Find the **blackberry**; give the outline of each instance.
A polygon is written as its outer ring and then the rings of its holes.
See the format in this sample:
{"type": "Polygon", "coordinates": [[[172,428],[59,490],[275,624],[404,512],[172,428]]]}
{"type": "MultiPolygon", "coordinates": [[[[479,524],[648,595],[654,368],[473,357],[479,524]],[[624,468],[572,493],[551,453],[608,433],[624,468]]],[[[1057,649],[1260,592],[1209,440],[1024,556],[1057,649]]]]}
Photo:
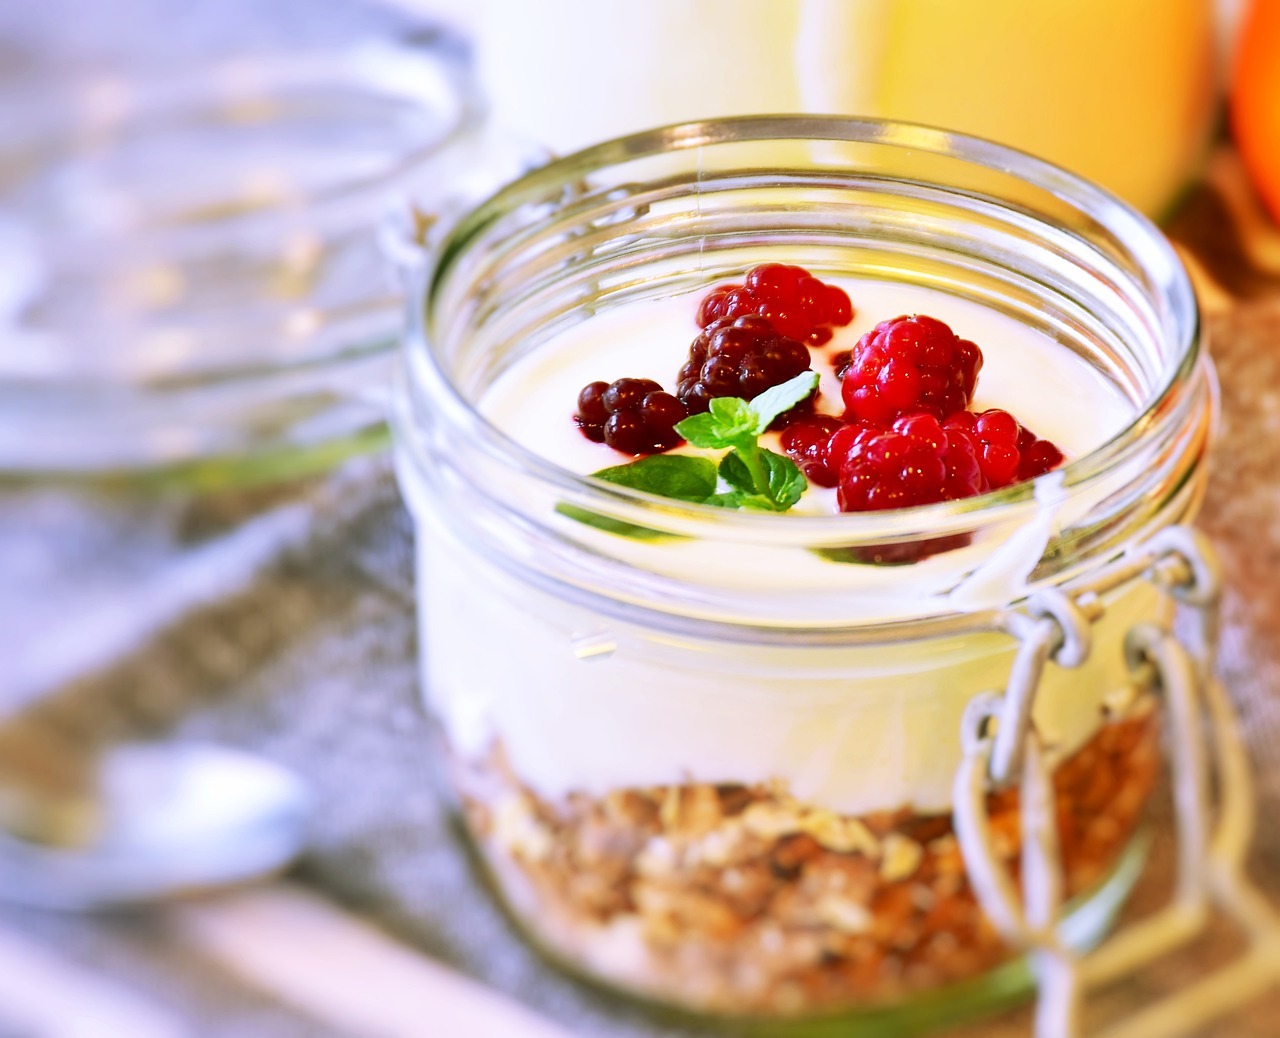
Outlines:
{"type": "Polygon", "coordinates": [[[580,391],[575,422],[585,436],[595,442],[602,442],[623,453],[634,455],[661,453],[683,442],[673,427],[689,414],[683,404],[654,381],[645,379],[623,378],[610,383],[599,381],[590,383],[580,391]]]}
{"type": "Polygon", "coordinates": [[[732,396],[750,400],[769,388],[787,381],[810,368],[810,353],[802,343],[777,331],[769,320],[756,316],[723,317],[709,325],[692,342],[688,359],[679,371],[676,396],[687,408],[690,414],[705,412],[712,398],[732,396]]]}

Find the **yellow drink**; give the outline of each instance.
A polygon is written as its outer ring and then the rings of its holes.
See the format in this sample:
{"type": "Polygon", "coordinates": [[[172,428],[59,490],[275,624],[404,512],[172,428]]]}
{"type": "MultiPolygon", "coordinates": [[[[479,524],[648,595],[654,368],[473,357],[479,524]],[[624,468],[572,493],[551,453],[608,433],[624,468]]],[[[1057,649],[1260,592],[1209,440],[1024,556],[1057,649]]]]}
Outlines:
{"type": "Polygon", "coordinates": [[[480,25],[481,71],[498,120],[565,152],[607,138],[671,122],[753,113],[804,112],[881,117],[930,124],[982,136],[1037,154],[1105,185],[1147,212],[1159,214],[1170,204],[1197,163],[1215,114],[1215,27],[1212,0],[650,0],[640,5],[604,0],[542,0],[532,5],[491,0],[480,25]]]}

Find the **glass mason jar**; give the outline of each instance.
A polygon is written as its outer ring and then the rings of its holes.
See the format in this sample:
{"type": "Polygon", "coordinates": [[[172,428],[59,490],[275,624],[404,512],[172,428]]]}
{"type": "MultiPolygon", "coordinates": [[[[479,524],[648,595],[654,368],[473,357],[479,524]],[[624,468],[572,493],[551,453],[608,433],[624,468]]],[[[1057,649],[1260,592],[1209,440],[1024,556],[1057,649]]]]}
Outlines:
{"type": "MultiPolygon", "coordinates": [[[[502,899],[530,938],[573,971],[644,998],[700,1013],[784,1020],[857,1016],[869,1027],[950,1018],[1025,988],[1026,975],[976,902],[952,814],[965,749],[961,725],[983,695],[1027,678],[1024,629],[1065,601],[1092,631],[1089,651],[1040,665],[1029,719],[1052,768],[1071,941],[1097,940],[1134,878],[1141,818],[1160,760],[1152,698],[1136,694],[1125,663],[1126,634],[1138,624],[1167,622],[1168,599],[1134,560],[1150,537],[1193,516],[1204,489],[1214,393],[1190,285],[1171,247],[1145,219],[1104,191],[1040,161],[984,141],[910,125],[832,118],[761,117],[674,126],[599,145],[527,174],[442,231],[411,303],[408,348],[394,411],[398,475],[416,520],[423,685],[461,814],[502,899]],[[999,311],[1049,336],[1122,393],[1133,415],[1121,433],[1056,472],[981,497],[887,512],[812,517],[729,511],[649,496],[572,473],[501,433],[478,409],[494,379],[577,323],[614,309],[739,278],[752,265],[775,260],[802,264],[819,276],[867,276],[942,291],[999,311]]],[[[984,801],[998,855],[1012,863],[1021,849],[1018,784],[995,777],[984,801]]]]}

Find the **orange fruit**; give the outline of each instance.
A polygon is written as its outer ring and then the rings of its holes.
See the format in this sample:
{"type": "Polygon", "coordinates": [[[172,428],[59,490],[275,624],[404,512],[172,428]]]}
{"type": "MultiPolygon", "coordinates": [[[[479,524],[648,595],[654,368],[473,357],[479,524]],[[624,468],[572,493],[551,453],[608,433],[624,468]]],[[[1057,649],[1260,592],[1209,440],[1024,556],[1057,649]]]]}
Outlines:
{"type": "Polygon", "coordinates": [[[1280,223],[1280,0],[1252,0],[1243,22],[1232,85],[1230,110],[1232,131],[1249,174],[1261,198],[1275,219],[1280,223]]]}

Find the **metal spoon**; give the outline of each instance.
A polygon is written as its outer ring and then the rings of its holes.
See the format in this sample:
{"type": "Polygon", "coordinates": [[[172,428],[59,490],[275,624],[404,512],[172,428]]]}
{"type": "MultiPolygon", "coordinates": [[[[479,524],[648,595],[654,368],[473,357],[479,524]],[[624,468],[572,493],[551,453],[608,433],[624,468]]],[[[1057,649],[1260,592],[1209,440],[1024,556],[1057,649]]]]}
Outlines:
{"type": "Polygon", "coordinates": [[[203,744],[138,744],[111,748],[96,763],[90,784],[73,796],[0,789],[0,900],[59,910],[94,910],[128,906],[175,897],[189,892],[244,882],[280,870],[304,847],[312,796],[300,778],[288,770],[250,754],[203,744]]]}

